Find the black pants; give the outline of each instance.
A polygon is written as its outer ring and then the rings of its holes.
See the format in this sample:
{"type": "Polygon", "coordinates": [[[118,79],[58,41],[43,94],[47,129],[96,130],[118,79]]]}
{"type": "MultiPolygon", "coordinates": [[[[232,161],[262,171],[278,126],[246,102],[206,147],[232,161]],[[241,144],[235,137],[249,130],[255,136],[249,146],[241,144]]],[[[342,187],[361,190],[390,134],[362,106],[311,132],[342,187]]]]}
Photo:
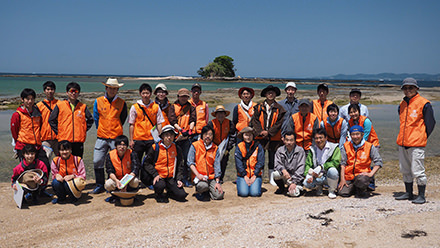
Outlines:
{"type": "Polygon", "coordinates": [[[82,158],[83,158],[84,148],[84,143],[80,142],[76,142],[72,143],[72,153],[74,156],[78,156],[82,158]]]}
{"type": "Polygon", "coordinates": [[[187,164],[187,159],[189,151],[191,144],[191,142],[188,138],[188,140],[184,140],[176,142],[176,145],[181,149],[183,157],[184,162],[183,171],[183,180],[187,180],[190,181],[190,178],[189,167],[187,164]]]}
{"type": "Polygon", "coordinates": [[[149,153],[148,152],[152,149],[152,144],[153,146],[154,142],[153,140],[143,141],[136,141],[135,139],[133,150],[137,153],[139,162],[142,166],[144,154],[145,155],[149,153]]]}
{"type": "Polygon", "coordinates": [[[179,188],[175,179],[173,178],[161,178],[153,185],[156,195],[158,196],[162,195],[165,189],[167,189],[167,191],[171,198],[175,199],[177,201],[184,201],[187,195],[188,195],[183,188],[179,188]]]}

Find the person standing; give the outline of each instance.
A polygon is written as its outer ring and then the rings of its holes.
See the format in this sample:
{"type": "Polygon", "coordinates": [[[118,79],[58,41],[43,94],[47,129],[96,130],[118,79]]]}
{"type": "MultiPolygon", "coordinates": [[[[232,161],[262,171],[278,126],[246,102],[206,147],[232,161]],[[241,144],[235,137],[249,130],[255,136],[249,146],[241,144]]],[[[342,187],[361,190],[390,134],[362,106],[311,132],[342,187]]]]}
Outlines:
{"type": "Polygon", "coordinates": [[[205,126],[206,126],[209,120],[209,111],[208,104],[200,99],[200,95],[202,94],[202,88],[200,84],[198,83],[194,83],[191,88],[192,97],[189,101],[190,104],[195,108],[196,112],[196,120],[192,136],[192,142],[198,140],[201,132],[201,129],[205,126]]]}
{"type": "Polygon", "coordinates": [[[66,87],[67,100],[59,101],[50,115],[49,119],[49,123],[53,131],[57,134],[58,140],[66,140],[71,142],[72,150],[72,154],[75,156],[83,157],[84,149],[84,143],[86,139],[87,132],[92,126],[94,121],[92,116],[86,105],[80,102],[78,99],[81,89],[79,84],[75,82],[70,82],[66,87]]]}
{"type": "Polygon", "coordinates": [[[273,176],[275,153],[277,149],[281,144],[281,127],[283,123],[285,114],[286,112],[282,106],[275,101],[276,97],[280,95],[280,88],[270,85],[261,91],[261,97],[267,98],[261,103],[257,104],[254,108],[254,114],[251,120],[251,127],[253,127],[256,133],[256,138],[260,143],[268,152],[268,158],[269,160],[268,165],[269,177],[270,183],[274,186],[276,186],[273,176]]]}
{"type": "Polygon", "coordinates": [[[348,108],[351,104],[355,104],[359,105],[360,111],[360,115],[367,117],[368,117],[369,113],[367,106],[360,103],[360,101],[362,94],[360,90],[360,89],[355,88],[351,90],[349,94],[350,102],[340,108],[340,112],[339,113],[340,117],[344,118],[348,123],[350,119],[350,117],[348,108]]]}
{"type": "Polygon", "coordinates": [[[162,83],[158,83],[160,84],[157,84],[153,93],[154,93],[155,96],[156,94],[155,103],[158,104],[162,112],[164,119],[164,123],[163,121],[162,126],[170,125],[168,115],[169,114],[170,104],[168,98],[167,99],[168,91],[166,85],[162,83]]]}
{"type": "Polygon", "coordinates": [[[417,81],[413,78],[407,78],[403,80],[401,88],[405,96],[400,104],[398,108],[400,123],[400,127],[398,136],[396,142],[399,147],[399,164],[405,186],[405,193],[395,198],[397,200],[412,200],[412,203],[419,204],[424,204],[426,201],[425,196],[425,192],[427,181],[424,164],[425,150],[428,138],[432,132],[436,123],[433,110],[429,101],[421,96],[418,92],[419,87],[417,81]],[[416,199],[413,199],[413,182],[415,178],[418,188],[418,195],[416,199]]]}
{"type": "Polygon", "coordinates": [[[124,100],[117,96],[120,87],[121,87],[125,84],[119,83],[116,78],[110,78],[104,83],[105,87],[105,95],[96,99],[94,104],[93,113],[96,129],[97,127],[97,139],[95,144],[93,161],[96,183],[96,188],[90,193],[97,194],[105,191],[104,187],[105,179],[104,165],[108,151],[115,149],[115,138],[123,134],[123,126],[127,117],[127,106],[124,100]]]}
{"type": "Polygon", "coordinates": [[[301,99],[299,102],[299,112],[292,115],[291,116],[287,116],[282,126],[282,134],[289,132],[296,132],[296,144],[304,149],[307,155],[308,152],[312,143],[312,138],[313,131],[320,127],[319,121],[316,115],[310,113],[311,105],[310,101],[307,99],[301,99]]]}
{"type": "Polygon", "coordinates": [[[54,97],[56,89],[55,83],[51,81],[46,81],[43,85],[43,90],[46,97],[45,99],[37,103],[37,107],[38,107],[41,113],[42,119],[43,121],[41,127],[41,133],[42,147],[46,151],[46,155],[49,160],[52,154],[56,156],[58,153],[58,144],[57,135],[53,131],[50,126],[48,121],[51,113],[58,102],[58,100],[54,97]]]}
{"type": "Polygon", "coordinates": [[[286,99],[283,100],[278,103],[284,108],[286,112],[286,116],[290,116],[298,112],[299,110],[299,101],[295,96],[295,94],[297,90],[296,84],[293,82],[288,82],[285,87],[285,91],[287,95],[286,99]]]}
{"type": "Polygon", "coordinates": [[[327,107],[334,102],[331,101],[326,99],[329,92],[329,87],[325,84],[323,83],[318,85],[317,89],[317,93],[319,98],[318,100],[313,100],[312,103],[312,108],[311,112],[317,116],[320,122],[327,119],[328,115],[327,114],[327,107]]]}
{"type": "Polygon", "coordinates": [[[245,87],[241,87],[238,92],[238,95],[241,100],[239,104],[234,107],[233,112],[233,116],[232,121],[238,133],[239,132],[245,127],[248,127],[252,117],[254,113],[254,106],[257,104],[251,100],[254,96],[254,90],[251,88],[245,87]]]}

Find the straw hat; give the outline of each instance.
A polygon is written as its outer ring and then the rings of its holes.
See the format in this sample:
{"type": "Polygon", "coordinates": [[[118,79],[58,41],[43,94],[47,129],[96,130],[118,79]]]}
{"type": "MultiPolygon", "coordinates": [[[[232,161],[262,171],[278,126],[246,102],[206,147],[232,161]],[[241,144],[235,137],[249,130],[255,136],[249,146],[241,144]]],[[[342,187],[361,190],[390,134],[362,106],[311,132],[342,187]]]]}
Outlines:
{"type": "Polygon", "coordinates": [[[74,178],[74,179],[67,181],[67,186],[68,184],[69,189],[75,197],[75,198],[79,199],[81,197],[82,191],[85,187],[86,186],[86,182],[83,178],[79,177],[74,178]]]}
{"type": "Polygon", "coordinates": [[[216,113],[219,112],[225,112],[227,117],[230,113],[230,111],[226,110],[224,106],[222,105],[217,105],[215,109],[215,111],[214,111],[210,114],[214,117],[216,117],[216,113]]]}
{"type": "Polygon", "coordinates": [[[114,196],[119,198],[121,203],[121,205],[126,206],[132,205],[134,203],[134,199],[138,193],[137,191],[133,192],[125,192],[117,191],[113,191],[110,193],[114,196]]]}
{"type": "Polygon", "coordinates": [[[240,140],[243,140],[243,134],[246,133],[251,132],[254,136],[255,138],[255,132],[253,128],[251,127],[245,127],[237,134],[239,135],[237,135],[240,140]]]}
{"type": "Polygon", "coordinates": [[[156,95],[157,95],[157,91],[160,89],[164,91],[166,95],[168,95],[168,91],[166,85],[162,83],[160,83],[156,85],[155,89],[153,94],[156,95]]]}
{"type": "Polygon", "coordinates": [[[123,86],[125,84],[121,83],[118,83],[118,80],[115,78],[108,78],[106,83],[103,82],[101,83],[108,87],[115,88],[119,88],[123,86]]]}
{"type": "Polygon", "coordinates": [[[25,171],[19,176],[20,177],[16,180],[22,185],[22,187],[28,190],[33,191],[37,190],[39,185],[33,180],[34,176],[38,176],[40,179],[42,178],[44,174],[42,170],[40,169],[33,169],[25,171]]]}

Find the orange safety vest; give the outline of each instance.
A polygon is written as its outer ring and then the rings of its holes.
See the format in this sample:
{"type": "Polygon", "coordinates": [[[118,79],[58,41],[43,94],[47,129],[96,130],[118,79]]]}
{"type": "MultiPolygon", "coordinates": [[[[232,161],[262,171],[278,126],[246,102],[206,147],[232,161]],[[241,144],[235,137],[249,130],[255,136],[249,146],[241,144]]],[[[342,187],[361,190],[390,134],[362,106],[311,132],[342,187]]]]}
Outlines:
{"type": "Polygon", "coordinates": [[[206,151],[205,146],[203,140],[202,141],[201,139],[197,141],[192,143],[195,149],[195,166],[198,172],[203,175],[207,175],[210,180],[215,178],[214,163],[216,154],[218,147],[213,143],[210,149],[206,151]]]}
{"type": "Polygon", "coordinates": [[[372,171],[370,167],[372,162],[370,156],[371,148],[373,144],[367,141],[365,141],[364,145],[356,150],[354,149],[353,144],[348,140],[344,145],[347,157],[347,163],[345,167],[345,180],[349,181],[354,180],[355,177],[363,172],[367,172],[368,173],[372,171]]]}
{"type": "Polygon", "coordinates": [[[98,138],[110,139],[114,139],[118,136],[123,134],[123,129],[122,124],[120,120],[120,115],[123,109],[125,101],[118,97],[110,103],[106,97],[102,95],[102,97],[97,98],[96,102],[97,104],[97,108],[99,116],[99,120],[97,134],[98,138]]]}
{"type": "MultiPolygon", "coordinates": [[[[370,134],[367,141],[373,144],[373,145],[377,147],[381,144],[379,144],[379,140],[374,128],[372,124],[371,127],[370,134]]],[[[364,121],[368,118],[364,116],[359,116],[359,124],[357,125],[364,127],[364,121]]],[[[353,119],[350,119],[349,122],[349,126],[351,127],[355,125],[353,119]]]]}
{"type": "MultiPolygon", "coordinates": [[[[246,169],[247,175],[250,179],[254,174],[255,168],[257,163],[259,148],[258,146],[246,162],[246,169]]],[[[243,157],[245,157],[247,156],[247,152],[245,142],[243,141],[238,144],[238,147],[243,157]]],[[[262,175],[262,171],[261,170],[258,176],[260,176],[262,175]]],[[[254,143],[253,141],[250,147],[251,147],[255,144],[254,143]]]]}
{"type": "Polygon", "coordinates": [[[131,156],[132,150],[128,149],[126,151],[122,160],[119,158],[117,150],[118,149],[114,149],[109,152],[110,159],[115,170],[115,175],[118,180],[120,180],[126,175],[124,174],[128,174],[132,172],[131,165],[131,156]]]}
{"type": "Polygon", "coordinates": [[[67,160],[63,159],[59,156],[58,156],[53,159],[53,163],[57,166],[58,170],[58,174],[59,174],[63,177],[67,176],[68,175],[73,175],[78,176],[78,166],[80,159],[82,158],[77,156],[71,155],[67,160]]]}
{"type": "Polygon", "coordinates": [[[239,104],[237,108],[238,117],[238,121],[236,125],[237,132],[241,131],[243,128],[249,126],[250,121],[254,113],[254,107],[256,104],[254,101],[248,111],[244,110],[242,106],[239,104]],[[250,118],[246,115],[246,111],[249,116],[250,118]]]}
{"type": "MultiPolygon", "coordinates": [[[[272,119],[270,125],[267,129],[264,128],[266,123],[265,119],[264,121],[264,116],[263,111],[267,111],[266,110],[262,108],[262,104],[259,104],[257,108],[257,111],[260,112],[260,116],[259,119],[261,126],[262,129],[267,131],[270,127],[274,126],[278,118],[279,113],[279,109],[277,107],[276,111],[272,111],[272,115],[271,113],[272,119]]],[[[270,137],[270,140],[276,141],[280,141],[281,139],[281,129],[272,137],[270,137]]],[[[261,139],[263,138],[258,136],[254,138],[257,139],[261,139]]],[[[268,118],[270,118],[269,115],[268,118]]]]}
{"type": "Polygon", "coordinates": [[[205,102],[201,100],[196,104],[193,102],[193,99],[190,99],[189,101],[191,105],[195,107],[196,111],[196,122],[193,131],[194,131],[198,134],[200,134],[203,127],[207,125],[206,118],[206,102],[205,102]]]}
{"type": "Polygon", "coordinates": [[[154,140],[151,134],[151,130],[157,123],[157,114],[159,109],[159,105],[153,101],[148,107],[142,106],[137,103],[133,105],[136,111],[136,117],[134,125],[133,140],[143,141],[144,140],[154,140]],[[149,120],[144,114],[143,109],[148,116],[149,120]]]}
{"type": "Polygon", "coordinates": [[[162,109],[161,109],[164,119],[164,123],[163,121],[162,126],[169,125],[170,125],[169,119],[168,117],[170,106],[168,102],[168,106],[166,108],[162,109]]]}
{"type": "Polygon", "coordinates": [[[298,112],[294,114],[293,113],[292,117],[294,124],[296,136],[296,144],[300,146],[305,150],[309,150],[312,143],[312,139],[314,123],[317,118],[317,116],[312,113],[308,113],[305,120],[304,119],[300,112],[298,112]]]}
{"type": "MultiPolygon", "coordinates": [[[[190,108],[184,113],[181,116],[180,114],[182,109],[186,106],[187,106],[186,104],[183,106],[178,103],[174,103],[175,114],[177,118],[178,122],[177,124],[184,130],[189,130],[190,108]]],[[[191,104],[188,105],[191,106],[191,104]]]]}
{"type": "Polygon", "coordinates": [[[425,147],[427,143],[427,139],[426,126],[424,121],[423,110],[424,107],[429,101],[418,94],[410,99],[409,104],[405,101],[400,102],[400,111],[399,115],[400,121],[400,128],[398,136],[396,141],[397,145],[401,146],[410,147],[425,147]]]}
{"type": "Polygon", "coordinates": [[[46,100],[40,101],[42,102],[37,103],[37,107],[38,107],[42,116],[43,124],[42,122],[41,129],[41,140],[44,141],[49,140],[53,140],[57,139],[57,135],[53,131],[48,123],[49,117],[53,109],[58,102],[57,98],[52,100],[53,101],[49,101],[45,99],[46,100]],[[44,104],[45,102],[47,106],[44,104]]]}
{"type": "Polygon", "coordinates": [[[20,111],[15,111],[19,114],[20,120],[20,129],[19,129],[17,141],[19,141],[25,144],[41,145],[41,138],[40,127],[42,124],[42,120],[41,116],[35,116],[33,117],[20,111]]]}
{"type": "Polygon", "coordinates": [[[320,123],[323,119],[324,121],[326,120],[328,116],[327,111],[327,107],[334,102],[327,100],[324,102],[324,106],[321,105],[321,103],[320,99],[316,100],[313,100],[313,114],[315,114],[318,118],[320,123]]]}
{"type": "Polygon", "coordinates": [[[70,142],[85,142],[87,129],[87,126],[85,113],[86,105],[80,102],[76,105],[73,113],[69,101],[65,100],[63,101],[59,101],[57,104],[59,110],[58,119],[58,140],[67,140],[70,142]]]}
{"type": "Polygon", "coordinates": [[[157,159],[157,160],[155,164],[155,168],[161,178],[170,178],[174,177],[177,164],[177,149],[175,144],[173,143],[168,149],[158,143],[154,143],[152,148],[153,150],[157,150],[156,146],[159,146],[158,150],[157,159]]]}
{"type": "Polygon", "coordinates": [[[212,120],[213,127],[215,135],[213,140],[214,144],[219,145],[223,140],[227,138],[230,130],[230,121],[229,119],[225,119],[221,125],[217,118],[216,118],[212,120]]]}
{"type": "Polygon", "coordinates": [[[333,126],[327,122],[327,119],[324,120],[324,126],[327,133],[329,143],[330,142],[335,143],[339,143],[340,138],[341,136],[341,132],[342,124],[344,119],[340,117],[338,117],[339,119],[335,124],[334,126],[333,126]]]}

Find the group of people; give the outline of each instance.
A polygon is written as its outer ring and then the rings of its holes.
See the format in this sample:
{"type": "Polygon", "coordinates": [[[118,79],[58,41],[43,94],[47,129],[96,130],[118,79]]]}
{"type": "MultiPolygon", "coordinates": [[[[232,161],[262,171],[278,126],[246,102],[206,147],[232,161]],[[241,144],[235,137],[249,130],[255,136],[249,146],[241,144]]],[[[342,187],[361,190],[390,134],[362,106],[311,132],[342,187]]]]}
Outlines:
{"type": "MultiPolygon", "coordinates": [[[[52,175],[52,187],[57,197],[52,202],[76,201],[79,197],[72,189],[72,180],[74,186],[83,185],[86,178],[83,159],[84,145],[87,132],[95,122],[97,134],[93,157],[96,186],[90,193],[97,194],[105,192],[133,192],[134,196],[141,183],[154,190],[157,202],[168,202],[169,198],[185,202],[187,195],[184,188],[195,186],[196,198],[201,201],[224,199],[224,192],[222,187],[230,152],[235,145],[236,184],[238,197],[261,196],[266,153],[267,153],[269,182],[278,188],[275,193],[298,197],[306,190],[321,196],[326,188],[330,199],[355,195],[368,198],[369,192],[375,190],[374,176],[383,164],[379,153],[380,145],[378,136],[368,115],[368,107],[360,103],[362,92],[358,89],[352,89],[349,94],[351,102],[341,108],[327,99],[330,90],[326,84],[320,84],[317,88],[318,99],[311,102],[307,99],[296,99],[297,86],[293,81],[285,85],[286,98],[278,103],[275,98],[281,95],[281,90],[271,84],[261,91],[262,103],[253,103],[254,89],[242,86],[237,92],[241,102],[233,108],[231,120],[227,118],[231,112],[221,105],[216,106],[211,115],[215,118],[210,121],[208,104],[199,98],[203,90],[199,83],[192,84],[191,90],[183,88],[177,91],[177,101],[169,102],[167,86],[160,82],[154,89],[144,82],[139,88],[140,99],[128,110],[126,102],[118,96],[118,89],[124,85],[115,78],[108,78],[105,84],[105,95],[95,99],[92,115],[85,104],[77,100],[81,89],[79,84],[72,82],[66,86],[67,100],[58,100],[53,97],[57,86],[51,81],[44,83],[43,88],[46,98],[35,105],[36,92],[31,89],[24,89],[21,94],[22,104],[13,115],[11,121],[11,130],[20,164],[13,169],[12,187],[17,190],[17,183],[26,171],[41,170],[40,176],[32,176],[33,183],[40,189],[26,192],[25,198],[36,203],[38,194],[49,195],[46,190],[50,171],[52,175]],[[128,117],[129,127],[128,137],[123,134],[123,126],[128,117]]],[[[430,102],[418,94],[419,87],[415,79],[409,77],[403,81],[401,88],[405,96],[399,107],[400,131],[397,139],[400,166],[406,191],[396,200],[410,200],[414,203],[421,204],[425,203],[426,176],[424,170],[424,147],[435,125],[435,120],[430,102]],[[418,188],[417,198],[413,194],[413,182],[415,178],[418,188]]],[[[120,196],[115,193],[105,200],[114,203],[120,196]]]]}

